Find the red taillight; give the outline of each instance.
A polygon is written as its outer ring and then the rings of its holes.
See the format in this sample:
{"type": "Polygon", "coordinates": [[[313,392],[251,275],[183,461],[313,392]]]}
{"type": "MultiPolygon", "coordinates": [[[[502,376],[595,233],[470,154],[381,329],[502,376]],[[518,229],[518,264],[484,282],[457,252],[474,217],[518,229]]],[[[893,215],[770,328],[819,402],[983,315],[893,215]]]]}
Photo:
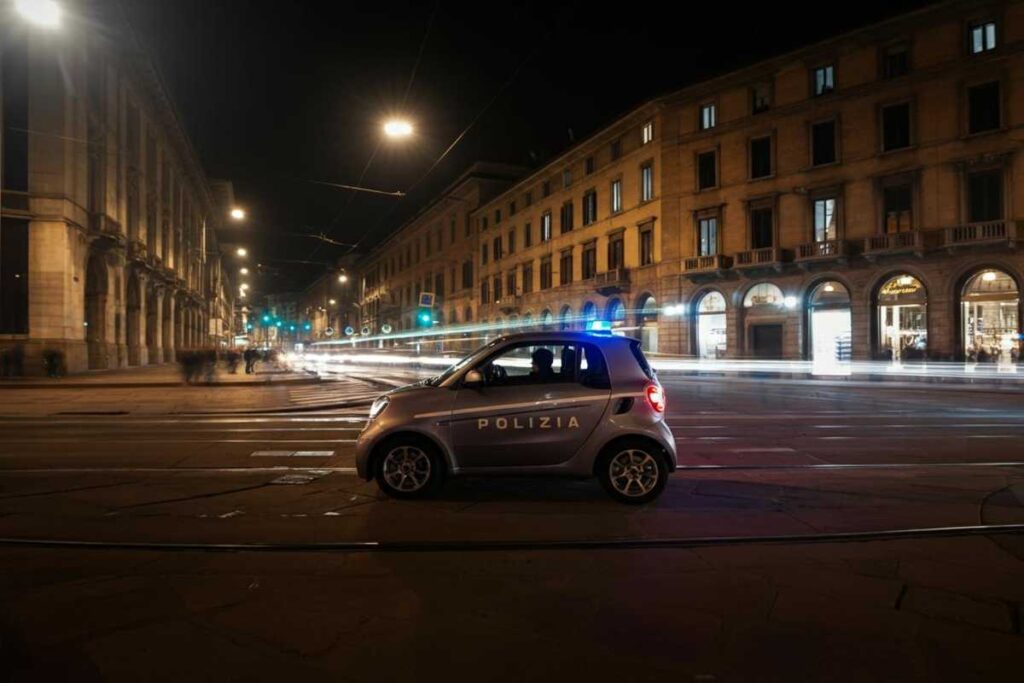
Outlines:
{"type": "Polygon", "coordinates": [[[653,384],[647,386],[646,391],[646,396],[649,403],[653,410],[659,414],[664,413],[666,405],[663,389],[660,386],[653,384]]]}

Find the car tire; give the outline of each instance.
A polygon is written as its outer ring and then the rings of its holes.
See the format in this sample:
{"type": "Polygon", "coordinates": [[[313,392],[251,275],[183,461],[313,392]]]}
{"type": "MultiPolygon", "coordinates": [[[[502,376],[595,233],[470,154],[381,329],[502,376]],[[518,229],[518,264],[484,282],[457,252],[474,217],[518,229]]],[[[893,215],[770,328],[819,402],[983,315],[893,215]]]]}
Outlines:
{"type": "Polygon", "coordinates": [[[628,439],[616,442],[606,449],[598,462],[597,473],[599,480],[610,497],[621,503],[637,505],[648,503],[659,496],[667,484],[669,469],[662,450],[650,442],[642,439],[628,439]]]}
{"type": "Polygon", "coordinates": [[[399,499],[414,499],[430,497],[438,492],[443,484],[444,474],[444,462],[437,448],[426,439],[411,437],[398,437],[389,440],[381,446],[374,464],[375,479],[381,491],[391,497],[399,499]]]}

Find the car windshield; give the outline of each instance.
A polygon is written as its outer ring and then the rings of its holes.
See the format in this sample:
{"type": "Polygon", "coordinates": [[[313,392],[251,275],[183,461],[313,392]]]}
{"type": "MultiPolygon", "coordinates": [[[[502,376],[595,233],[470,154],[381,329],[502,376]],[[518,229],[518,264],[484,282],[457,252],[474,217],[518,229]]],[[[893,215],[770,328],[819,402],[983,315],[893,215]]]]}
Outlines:
{"type": "Polygon", "coordinates": [[[440,374],[425,381],[428,386],[438,386],[465,367],[473,362],[480,356],[493,347],[499,340],[495,340],[480,347],[450,367],[440,374]]]}

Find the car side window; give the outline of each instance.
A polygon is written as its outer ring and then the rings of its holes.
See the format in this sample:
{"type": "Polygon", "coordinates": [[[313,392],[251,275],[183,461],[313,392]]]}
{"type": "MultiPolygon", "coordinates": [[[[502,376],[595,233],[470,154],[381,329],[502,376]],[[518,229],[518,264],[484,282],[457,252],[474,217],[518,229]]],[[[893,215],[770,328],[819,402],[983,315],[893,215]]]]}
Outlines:
{"type": "Polygon", "coordinates": [[[607,365],[601,352],[594,344],[584,344],[581,348],[581,353],[578,378],[580,384],[589,388],[602,389],[611,389],[607,365]]]}
{"type": "Polygon", "coordinates": [[[556,342],[547,344],[523,344],[510,347],[487,359],[479,368],[486,386],[522,386],[569,382],[574,382],[576,378],[578,348],[576,344],[560,343],[556,342]]]}

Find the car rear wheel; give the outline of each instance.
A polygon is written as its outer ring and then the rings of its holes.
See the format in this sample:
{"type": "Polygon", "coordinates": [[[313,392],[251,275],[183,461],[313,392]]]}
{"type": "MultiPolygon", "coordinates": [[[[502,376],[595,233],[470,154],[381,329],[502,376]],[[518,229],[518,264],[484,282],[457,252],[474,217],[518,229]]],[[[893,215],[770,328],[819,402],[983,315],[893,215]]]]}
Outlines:
{"type": "Polygon", "coordinates": [[[443,480],[443,463],[435,447],[424,441],[411,438],[398,438],[386,443],[381,450],[381,455],[376,460],[375,477],[379,488],[390,497],[407,499],[427,497],[437,492],[443,480]]]}
{"type": "Polygon", "coordinates": [[[667,482],[669,472],[665,459],[660,450],[641,440],[631,440],[615,444],[604,456],[598,469],[598,476],[607,493],[617,501],[628,504],[642,504],[652,501],[660,495],[667,482]]]}

